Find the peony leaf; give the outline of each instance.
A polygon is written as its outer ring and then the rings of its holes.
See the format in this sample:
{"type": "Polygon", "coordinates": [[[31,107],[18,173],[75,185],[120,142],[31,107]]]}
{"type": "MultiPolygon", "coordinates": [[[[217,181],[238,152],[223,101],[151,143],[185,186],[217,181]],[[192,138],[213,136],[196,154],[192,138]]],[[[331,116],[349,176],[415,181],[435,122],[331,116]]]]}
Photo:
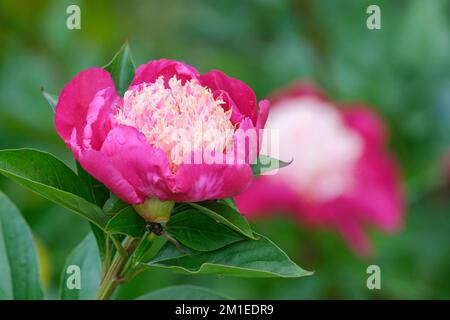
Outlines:
{"type": "Polygon", "coordinates": [[[67,300],[90,300],[95,298],[100,283],[101,271],[101,262],[100,262],[98,249],[93,234],[89,233],[85,238],[72,252],[66,261],[61,275],[60,290],[60,299],[67,300]]]}
{"type": "Polygon", "coordinates": [[[9,199],[4,194],[0,192],[0,300],[7,299],[17,299],[21,300],[28,299],[42,299],[43,295],[40,284],[37,255],[31,232],[28,226],[19,211],[9,199]]]}
{"type": "Polygon", "coordinates": [[[256,239],[247,220],[236,210],[231,207],[227,204],[215,201],[206,201],[208,202],[194,203],[188,203],[193,207],[216,221],[225,225],[241,234],[242,234],[251,239],[256,239]]]}
{"type": "Polygon", "coordinates": [[[46,198],[86,218],[101,228],[105,227],[108,218],[98,206],[88,201],[91,198],[88,191],[77,175],[62,162],[51,154],[31,149],[18,149],[14,150],[0,150],[0,173],[6,176],[46,198]]]}
{"type": "Polygon", "coordinates": [[[154,267],[159,268],[169,269],[189,274],[215,274],[246,277],[276,277],[291,278],[311,275],[312,273],[304,270],[298,266],[277,246],[272,241],[260,235],[258,240],[248,239],[231,244],[217,250],[208,252],[202,252],[185,249],[184,252],[179,251],[172,243],[166,243],[157,255],[150,260],[145,266],[152,268],[154,267]]]}
{"type": "Polygon", "coordinates": [[[138,237],[142,237],[146,230],[146,221],[137,214],[132,206],[128,206],[117,213],[107,224],[106,231],[112,234],[122,234],[127,235],[138,238],[138,237]]]}
{"type": "Polygon", "coordinates": [[[243,240],[244,237],[230,229],[223,224],[217,223],[216,221],[194,209],[190,209],[172,216],[166,226],[166,231],[185,246],[198,251],[210,251],[218,249],[232,243],[243,240]]]}
{"type": "Polygon", "coordinates": [[[131,51],[128,43],[125,43],[120,49],[109,63],[105,66],[103,68],[110,73],[116,86],[117,92],[122,96],[127,90],[134,76],[135,70],[135,66],[131,55],[131,51]]]}
{"type": "Polygon", "coordinates": [[[176,285],[156,290],[143,295],[137,298],[137,300],[231,300],[231,298],[202,287],[189,285],[176,285]]]}
{"type": "Polygon", "coordinates": [[[107,234],[100,228],[96,225],[90,222],[90,224],[91,230],[96,240],[100,256],[103,262],[106,256],[107,246],[107,241],[111,241],[107,238],[107,234]]]}
{"type": "Polygon", "coordinates": [[[105,213],[109,215],[113,215],[117,213],[130,205],[111,193],[109,198],[108,199],[104,204],[102,209],[105,213]]]}
{"type": "Polygon", "coordinates": [[[166,237],[157,237],[154,233],[146,232],[142,238],[133,255],[132,259],[133,263],[138,264],[142,262],[146,262],[150,259],[156,255],[166,242],[166,237]]]}
{"type": "Polygon", "coordinates": [[[263,174],[267,172],[270,172],[287,166],[291,164],[293,160],[293,158],[291,161],[287,162],[263,155],[259,155],[257,159],[256,163],[251,165],[254,176],[258,176],[263,174]]]}
{"type": "Polygon", "coordinates": [[[44,88],[41,88],[41,92],[44,97],[48,103],[54,113],[56,105],[58,100],[58,96],[49,93],[44,90],[44,88]]]}
{"type": "Polygon", "coordinates": [[[100,182],[93,177],[86,171],[82,168],[78,161],[76,161],[77,174],[81,181],[85,184],[91,198],[90,197],[91,202],[95,203],[101,208],[109,198],[110,194],[109,190],[100,182]]]}
{"type": "Polygon", "coordinates": [[[232,198],[222,198],[224,199],[219,199],[218,202],[221,202],[228,205],[230,207],[237,211],[239,211],[236,204],[234,199],[232,198]]]}
{"type": "MultiPolygon", "coordinates": [[[[94,178],[86,171],[82,168],[78,161],[76,161],[76,167],[78,176],[85,185],[89,193],[90,197],[90,201],[96,204],[100,207],[102,207],[109,197],[110,193],[108,189],[100,182],[94,178]]],[[[94,224],[90,222],[90,226],[96,240],[102,261],[106,255],[106,242],[107,240],[105,232],[94,224]]]]}

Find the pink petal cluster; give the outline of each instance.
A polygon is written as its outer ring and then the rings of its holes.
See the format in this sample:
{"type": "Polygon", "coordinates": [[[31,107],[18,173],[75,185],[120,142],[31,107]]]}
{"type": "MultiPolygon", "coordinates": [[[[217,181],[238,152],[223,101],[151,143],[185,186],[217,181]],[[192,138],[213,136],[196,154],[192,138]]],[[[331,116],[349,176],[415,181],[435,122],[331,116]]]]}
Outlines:
{"type": "Polygon", "coordinates": [[[119,96],[109,73],[100,68],[92,68],[81,72],[68,83],[61,92],[56,108],[55,119],[56,130],[84,169],[110,189],[113,193],[128,203],[135,204],[143,203],[146,199],[155,197],[163,201],[193,202],[235,196],[248,186],[252,178],[249,156],[244,158],[249,161],[229,163],[186,163],[172,154],[177,150],[187,151],[183,147],[189,144],[192,156],[199,154],[201,159],[205,151],[221,154],[230,158],[235,151],[231,148],[239,135],[238,130],[259,130],[263,128],[268,114],[269,104],[267,100],[260,101],[259,107],[254,92],[242,82],[215,70],[202,75],[189,65],[176,61],[163,59],[150,62],[139,67],[129,88],[123,98],[119,96]],[[204,132],[212,132],[216,134],[209,135],[204,132]]]}
{"type": "Polygon", "coordinates": [[[273,96],[270,114],[266,124],[267,130],[280,130],[279,158],[283,161],[295,160],[287,167],[282,169],[275,175],[267,175],[256,178],[249,188],[235,198],[238,207],[245,214],[251,217],[283,212],[293,214],[304,224],[317,227],[324,226],[338,230],[357,253],[364,255],[371,253],[372,247],[364,232],[365,228],[374,226],[385,231],[392,231],[399,227],[402,221],[403,203],[402,193],[395,163],[387,151],[385,146],[386,136],[381,120],[367,107],[356,105],[338,106],[326,98],[324,94],[309,84],[300,83],[281,91],[273,96]]]}

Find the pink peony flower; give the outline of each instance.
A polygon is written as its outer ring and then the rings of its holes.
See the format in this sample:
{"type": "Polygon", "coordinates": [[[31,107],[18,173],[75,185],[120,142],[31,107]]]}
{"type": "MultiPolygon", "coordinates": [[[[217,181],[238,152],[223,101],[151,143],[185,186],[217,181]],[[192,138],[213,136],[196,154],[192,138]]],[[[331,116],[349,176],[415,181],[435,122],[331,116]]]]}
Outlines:
{"type": "Polygon", "coordinates": [[[245,214],[252,217],[277,212],[293,213],[302,223],[312,226],[327,226],[338,230],[355,251],[362,255],[370,254],[371,246],[363,231],[366,226],[374,226],[386,231],[396,230],[402,222],[403,200],[395,163],[385,149],[386,136],[381,120],[366,107],[355,105],[337,106],[311,85],[300,83],[273,96],[270,114],[265,129],[278,129],[280,137],[279,158],[286,161],[294,159],[291,165],[282,169],[275,175],[261,176],[254,180],[249,188],[235,198],[238,207],[245,214]]]}
{"type": "Polygon", "coordinates": [[[84,169],[104,184],[116,195],[128,203],[139,204],[150,198],[157,198],[163,201],[193,202],[234,196],[247,187],[253,177],[249,162],[256,157],[245,152],[245,161],[201,162],[185,161],[193,158],[202,160],[206,153],[229,159],[237,155],[236,142],[241,132],[262,129],[267,117],[269,102],[265,100],[261,101],[258,108],[255,94],[246,84],[217,70],[201,75],[192,67],[181,62],[162,59],[139,66],[127,92],[121,97],[117,94],[114,83],[109,73],[100,68],[92,68],[81,72],[68,83],[61,92],[56,108],[55,123],[57,131],[84,169]]]}

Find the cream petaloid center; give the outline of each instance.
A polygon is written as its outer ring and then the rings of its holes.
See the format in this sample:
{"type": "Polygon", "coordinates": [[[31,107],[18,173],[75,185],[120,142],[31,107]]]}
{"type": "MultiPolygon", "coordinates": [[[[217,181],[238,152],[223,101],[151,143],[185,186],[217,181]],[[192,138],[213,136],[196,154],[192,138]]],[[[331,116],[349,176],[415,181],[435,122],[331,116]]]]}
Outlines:
{"type": "Polygon", "coordinates": [[[115,117],[116,123],[133,127],[140,131],[146,138],[149,144],[162,149],[168,156],[171,163],[176,166],[182,163],[184,156],[189,155],[192,151],[203,150],[218,152],[223,152],[230,147],[235,128],[230,120],[231,110],[225,112],[222,107],[223,101],[219,98],[215,99],[210,89],[203,86],[195,79],[190,80],[183,83],[174,76],[165,84],[162,75],[153,83],[143,83],[130,89],[125,93],[123,103],[118,109],[115,117]]]}

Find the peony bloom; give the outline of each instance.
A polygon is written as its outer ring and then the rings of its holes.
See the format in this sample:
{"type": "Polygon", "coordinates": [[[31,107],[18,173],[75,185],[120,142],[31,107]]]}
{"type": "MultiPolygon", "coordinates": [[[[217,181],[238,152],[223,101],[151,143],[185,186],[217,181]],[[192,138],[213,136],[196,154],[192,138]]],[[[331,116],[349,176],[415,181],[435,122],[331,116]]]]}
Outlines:
{"type": "Polygon", "coordinates": [[[100,68],[92,68],[81,72],[68,83],[61,92],[56,108],[55,123],[57,131],[84,169],[110,189],[118,197],[131,204],[140,204],[148,199],[157,198],[162,201],[193,202],[234,196],[247,187],[253,177],[249,163],[256,157],[245,152],[244,161],[236,161],[236,141],[243,132],[262,129],[266,120],[268,111],[268,100],[261,101],[258,108],[255,94],[246,84],[215,70],[201,76],[193,67],[180,62],[162,59],[142,65],[137,70],[134,78],[123,98],[119,96],[109,73],[100,68]],[[216,162],[202,161],[206,153],[224,158],[228,161],[216,162]],[[200,159],[200,163],[191,160],[200,159]]]}
{"type": "Polygon", "coordinates": [[[374,226],[386,231],[392,231],[402,223],[402,197],[395,164],[385,149],[386,135],[381,121],[369,108],[353,105],[339,107],[310,85],[299,84],[277,94],[271,99],[272,105],[266,128],[279,130],[279,159],[286,161],[293,159],[292,164],[280,170],[277,174],[258,177],[247,190],[235,198],[238,207],[245,215],[254,216],[276,212],[292,213],[304,224],[314,226],[327,226],[338,230],[355,251],[362,255],[370,253],[371,247],[363,231],[366,226],[374,226]]]}

